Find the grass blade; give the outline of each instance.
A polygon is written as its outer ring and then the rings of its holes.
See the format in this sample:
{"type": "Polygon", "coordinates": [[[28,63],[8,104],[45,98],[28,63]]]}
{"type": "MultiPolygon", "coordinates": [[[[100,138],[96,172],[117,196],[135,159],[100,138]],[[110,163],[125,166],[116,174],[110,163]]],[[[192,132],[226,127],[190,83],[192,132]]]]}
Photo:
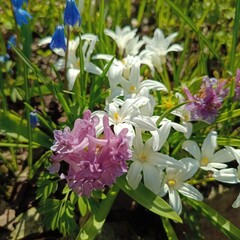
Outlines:
{"type": "Polygon", "coordinates": [[[172,1],[168,0],[164,1],[170,6],[173,11],[177,15],[185,21],[192,29],[202,40],[219,61],[223,68],[225,68],[225,67],[220,57],[216,51],[215,50],[211,43],[197,28],[190,18],[183,13],[182,9],[181,9],[175,5],[172,1]]]}
{"type": "Polygon", "coordinates": [[[203,215],[215,226],[224,234],[230,239],[236,240],[239,239],[240,233],[240,229],[239,229],[234,225],[226,219],[220,214],[212,208],[206,204],[207,203],[197,201],[187,198],[185,198],[185,201],[196,210],[200,212],[203,215]]]}
{"type": "Polygon", "coordinates": [[[238,39],[238,33],[240,25],[240,0],[237,0],[236,3],[235,18],[233,30],[233,36],[231,50],[230,59],[229,68],[232,73],[235,71],[235,67],[234,67],[236,48],[237,43],[238,39]]]}

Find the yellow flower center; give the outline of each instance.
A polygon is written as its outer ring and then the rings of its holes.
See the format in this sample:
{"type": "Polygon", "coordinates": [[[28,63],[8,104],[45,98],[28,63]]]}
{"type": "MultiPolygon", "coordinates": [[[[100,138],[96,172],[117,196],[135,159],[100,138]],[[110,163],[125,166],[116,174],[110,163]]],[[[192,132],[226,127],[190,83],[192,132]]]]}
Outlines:
{"type": "Polygon", "coordinates": [[[135,93],[136,91],[136,87],[132,85],[131,87],[130,85],[129,92],[131,93],[135,93]]]}
{"type": "Polygon", "coordinates": [[[142,162],[146,162],[147,160],[147,155],[145,153],[141,153],[139,156],[139,160],[142,162]]]}
{"type": "Polygon", "coordinates": [[[114,121],[119,122],[120,118],[118,113],[116,111],[113,115],[114,121]]]}
{"type": "Polygon", "coordinates": [[[186,122],[189,122],[190,120],[190,114],[184,113],[183,112],[183,117],[186,122]]]}
{"type": "Polygon", "coordinates": [[[170,181],[169,179],[167,183],[169,187],[173,186],[177,183],[176,182],[174,179],[170,179],[170,181]]]}
{"type": "Polygon", "coordinates": [[[208,165],[209,161],[210,160],[206,157],[203,157],[200,162],[201,166],[205,166],[208,165]]]}

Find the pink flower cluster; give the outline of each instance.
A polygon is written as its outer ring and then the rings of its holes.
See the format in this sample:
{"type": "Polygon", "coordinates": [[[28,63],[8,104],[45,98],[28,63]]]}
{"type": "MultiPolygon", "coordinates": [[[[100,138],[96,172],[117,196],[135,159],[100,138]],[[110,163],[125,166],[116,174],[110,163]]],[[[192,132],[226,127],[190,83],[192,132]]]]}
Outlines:
{"type": "Polygon", "coordinates": [[[208,77],[204,77],[202,83],[202,84],[198,92],[193,96],[190,92],[188,88],[184,89],[185,93],[190,101],[194,101],[186,105],[186,109],[191,112],[191,120],[194,121],[203,121],[208,123],[212,123],[215,119],[217,115],[219,110],[222,106],[222,103],[225,97],[227,96],[228,92],[228,88],[225,87],[226,83],[226,81],[218,81],[217,79],[213,78],[209,79],[208,77]]]}
{"type": "Polygon", "coordinates": [[[59,130],[55,130],[54,133],[55,142],[51,149],[53,152],[51,159],[53,164],[50,168],[51,173],[59,172],[64,170],[64,164],[59,164],[63,161],[68,164],[67,174],[61,174],[62,178],[66,179],[70,188],[81,196],[81,195],[90,197],[92,191],[102,189],[106,186],[110,186],[115,182],[117,177],[121,176],[127,169],[126,161],[131,157],[131,152],[129,148],[129,140],[126,135],[128,130],[124,129],[116,136],[109,126],[109,121],[107,116],[104,116],[103,120],[104,132],[102,136],[98,138],[96,136],[96,127],[99,123],[99,119],[97,116],[93,116],[89,110],[84,113],[83,119],[76,119],[72,132],[68,126],[63,131],[59,130]]]}

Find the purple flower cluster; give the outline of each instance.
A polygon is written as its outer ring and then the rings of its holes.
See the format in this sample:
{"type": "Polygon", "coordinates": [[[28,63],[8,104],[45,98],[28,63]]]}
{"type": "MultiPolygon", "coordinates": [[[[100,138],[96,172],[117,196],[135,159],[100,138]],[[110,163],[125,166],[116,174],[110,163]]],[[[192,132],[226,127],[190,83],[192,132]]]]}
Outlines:
{"type": "Polygon", "coordinates": [[[126,135],[128,130],[124,129],[117,135],[114,134],[109,126],[109,121],[107,116],[104,116],[103,120],[104,132],[102,136],[97,138],[96,133],[96,127],[99,123],[99,118],[96,116],[92,116],[89,110],[84,113],[83,119],[76,119],[72,132],[68,126],[63,131],[59,130],[55,130],[54,133],[55,142],[51,149],[53,152],[51,159],[53,163],[50,169],[50,173],[59,172],[62,160],[63,161],[68,164],[68,170],[67,174],[61,174],[62,178],[66,179],[70,188],[81,196],[90,196],[93,190],[101,190],[106,186],[110,186],[115,182],[116,178],[120,176],[127,171],[126,161],[131,157],[131,152],[129,149],[129,140],[126,135]]]}
{"type": "Polygon", "coordinates": [[[193,96],[190,92],[188,88],[184,88],[184,91],[188,98],[188,100],[192,101],[194,101],[186,105],[186,109],[191,112],[191,120],[194,121],[203,121],[210,124],[214,121],[218,113],[218,110],[222,107],[222,103],[224,99],[227,95],[228,94],[228,90],[229,89],[225,88],[226,82],[227,81],[218,81],[217,79],[213,78],[209,79],[208,77],[204,77],[202,83],[202,84],[198,92],[193,96]]]}

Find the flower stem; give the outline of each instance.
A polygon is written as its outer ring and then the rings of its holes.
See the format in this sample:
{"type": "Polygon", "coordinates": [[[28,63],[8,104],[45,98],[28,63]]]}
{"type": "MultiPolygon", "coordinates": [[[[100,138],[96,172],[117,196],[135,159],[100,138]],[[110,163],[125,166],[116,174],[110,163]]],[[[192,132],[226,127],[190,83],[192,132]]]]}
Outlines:
{"type": "Polygon", "coordinates": [[[69,46],[70,32],[70,28],[67,24],[67,44],[65,54],[65,74],[64,85],[64,89],[67,90],[68,88],[68,81],[67,77],[68,59],[69,46]]]}

